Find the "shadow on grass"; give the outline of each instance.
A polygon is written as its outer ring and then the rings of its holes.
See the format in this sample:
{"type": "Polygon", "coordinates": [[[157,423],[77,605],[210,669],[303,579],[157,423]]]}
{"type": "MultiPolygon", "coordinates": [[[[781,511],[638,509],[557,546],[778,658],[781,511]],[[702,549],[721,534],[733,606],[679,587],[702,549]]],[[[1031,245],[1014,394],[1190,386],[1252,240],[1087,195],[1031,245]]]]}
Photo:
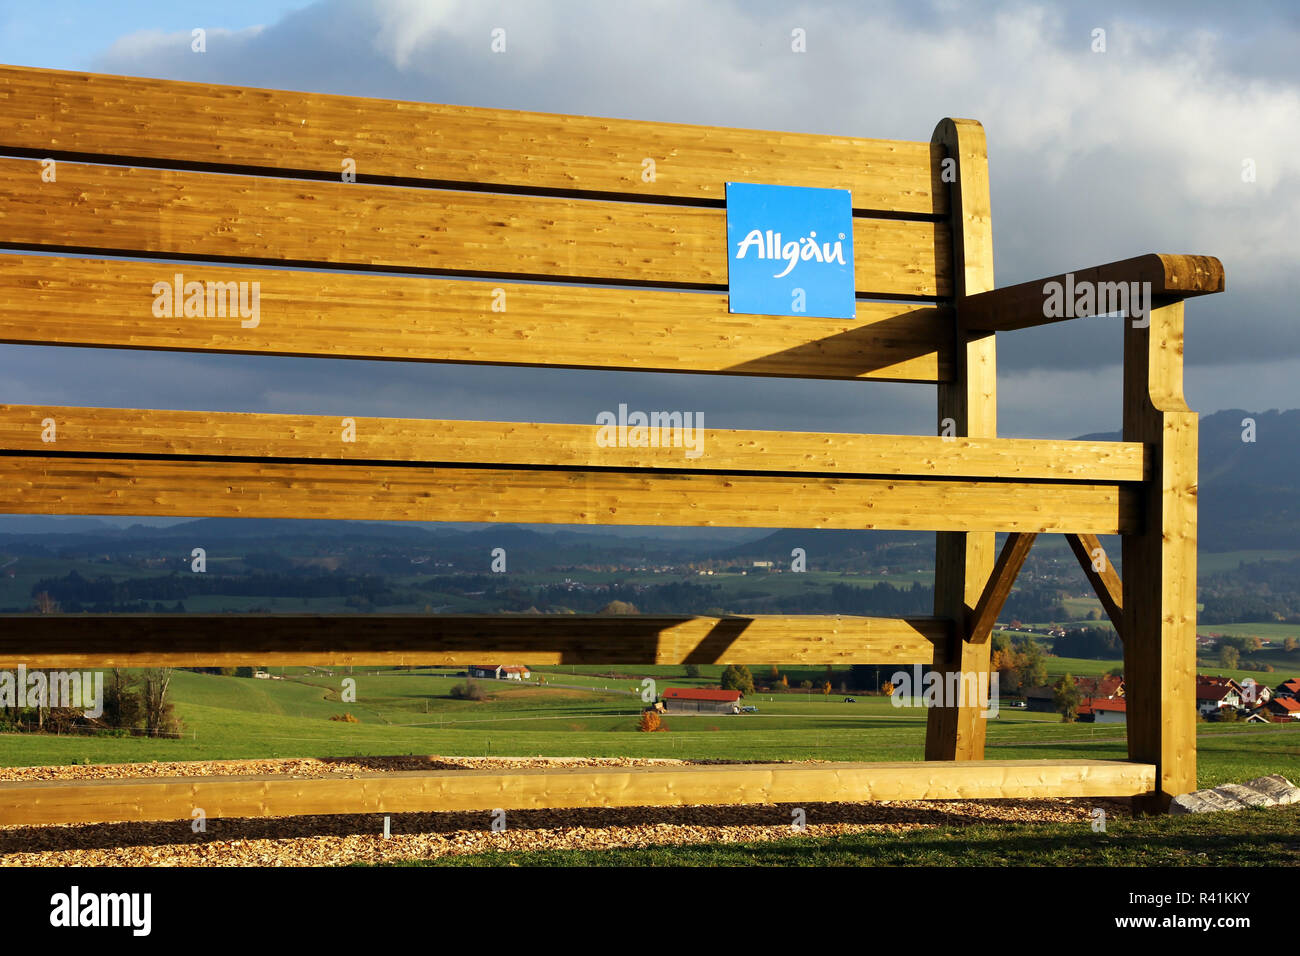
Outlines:
{"type": "Polygon", "coordinates": [[[1195,819],[1166,817],[1122,823],[1106,833],[1094,833],[1087,823],[950,828],[897,834],[866,833],[824,838],[798,837],[763,843],[676,845],[595,851],[499,852],[407,862],[419,866],[860,866],[1152,866],[1294,866],[1300,863],[1300,807],[1212,815],[1195,819]]]}

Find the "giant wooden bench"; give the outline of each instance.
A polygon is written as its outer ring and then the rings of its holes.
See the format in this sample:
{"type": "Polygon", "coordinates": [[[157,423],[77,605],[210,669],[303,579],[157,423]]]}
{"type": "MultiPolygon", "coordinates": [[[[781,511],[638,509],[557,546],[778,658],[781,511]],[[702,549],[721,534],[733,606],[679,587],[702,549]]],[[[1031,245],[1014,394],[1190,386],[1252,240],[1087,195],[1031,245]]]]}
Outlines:
{"type": "Polygon", "coordinates": [[[938,532],[934,617],[899,619],[836,617],[469,617],[17,616],[0,622],[0,666],[88,667],[251,663],[462,664],[489,656],[549,663],[926,663],[945,673],[988,673],[991,627],[1037,533],[1067,534],[1125,645],[1129,760],[983,761],[985,726],[977,703],[930,709],[924,762],[421,774],[325,781],[207,778],[0,786],[0,823],[181,819],[196,805],[212,815],[964,797],[1133,796],[1150,809],[1195,786],[1194,667],[1197,419],[1182,400],[1183,298],[1223,289],[1222,266],[1209,256],[1148,255],[1073,273],[1073,283],[1150,283],[1150,321],[1124,321],[1123,442],[997,439],[995,334],[1050,322],[1044,281],[995,290],[984,130],[974,120],[942,120],[930,144],[735,130],[395,102],[4,67],[0,75],[0,342],[19,344],[935,383],[948,435],[916,436],[709,430],[701,456],[684,460],[680,449],[601,447],[595,426],[355,418],[355,441],[343,441],[339,417],[0,405],[0,513],[201,516],[924,530],[938,532]],[[724,184],[729,180],[851,190],[857,305],[853,320],[729,313],[724,184]],[[233,308],[213,317],[154,311],[154,285],[260,281],[260,321],[246,323],[233,308]],[[1123,575],[1093,569],[1100,534],[1123,535],[1123,575]]]}

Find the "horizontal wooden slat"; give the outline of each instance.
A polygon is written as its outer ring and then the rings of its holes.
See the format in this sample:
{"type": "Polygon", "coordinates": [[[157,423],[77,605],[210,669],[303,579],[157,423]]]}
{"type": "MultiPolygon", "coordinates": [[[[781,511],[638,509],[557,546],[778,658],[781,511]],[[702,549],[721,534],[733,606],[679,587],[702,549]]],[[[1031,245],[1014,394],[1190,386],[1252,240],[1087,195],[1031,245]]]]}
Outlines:
{"type": "Polygon", "coordinates": [[[556,366],[768,376],[934,382],[952,378],[952,310],[937,307],[859,301],[856,320],[728,314],[727,295],[609,287],[585,287],[259,269],[189,263],[177,266],[131,261],[0,254],[0,342],[373,359],[556,366]],[[173,282],[178,271],[190,282],[260,282],[257,327],[244,328],[238,315],[157,319],[152,312],[154,282],[173,282]]]}
{"type": "Polygon", "coordinates": [[[300,815],[552,809],[610,807],[760,804],[916,800],[1090,797],[1124,797],[1149,793],[1155,785],[1154,765],[1118,761],[1053,759],[860,763],[702,765],[654,765],[616,769],[555,767],[513,770],[458,770],[363,773],[306,779],[292,776],[201,776],[0,783],[0,825],[70,824],[161,820],[189,820],[196,806],[210,819],[300,815]]]}
{"type": "Polygon", "coordinates": [[[533,666],[561,664],[716,664],[770,662],[785,664],[931,664],[934,642],[948,637],[950,622],[931,617],[885,618],[810,615],[763,615],[747,617],[540,615],[447,616],[441,615],[176,615],[40,615],[0,617],[0,667],[84,668],[93,667],[289,665],[466,665],[497,657],[518,659],[533,666]]]}
{"type": "Polygon", "coordinates": [[[698,437],[698,447],[604,447],[600,443],[604,429],[598,425],[371,418],[351,418],[354,441],[343,441],[345,419],[339,417],[187,411],[0,405],[0,449],[34,453],[277,458],[585,468],[659,468],[786,473],[802,472],[959,478],[1066,479],[1107,482],[1142,481],[1146,447],[1141,443],[891,435],[733,430],[705,427],[698,437]],[[56,441],[47,442],[49,420],[54,422],[56,441]]]}
{"type": "Polygon", "coordinates": [[[499,185],[532,190],[596,191],[637,198],[721,201],[727,180],[851,189],[855,208],[929,214],[947,212],[947,186],[940,181],[942,152],[931,144],[657,123],[402,102],[0,66],[0,145],[46,155],[52,152],[146,158],[219,166],[307,170],[339,177],[343,158],[354,159],[358,176],[499,185]],[[648,182],[644,159],[654,160],[654,177],[648,182]]]}
{"type": "MultiPolygon", "coordinates": [[[[278,179],[62,162],[56,182],[41,183],[39,161],[0,157],[0,245],[98,253],[231,259],[236,261],[314,263],[518,278],[542,278],[724,288],[728,273],[725,210],[718,209],[278,179]]],[[[853,234],[857,290],[863,295],[951,295],[951,236],[946,224],[855,217],[853,234]]],[[[174,270],[160,266],[158,279],[168,278],[174,270]]]]}
{"type": "Polygon", "coordinates": [[[1132,485],[726,475],[323,464],[276,464],[202,460],[125,460],[0,455],[0,513],[247,517],[790,528],[1127,533],[1137,528],[1138,510],[1132,485]]]}

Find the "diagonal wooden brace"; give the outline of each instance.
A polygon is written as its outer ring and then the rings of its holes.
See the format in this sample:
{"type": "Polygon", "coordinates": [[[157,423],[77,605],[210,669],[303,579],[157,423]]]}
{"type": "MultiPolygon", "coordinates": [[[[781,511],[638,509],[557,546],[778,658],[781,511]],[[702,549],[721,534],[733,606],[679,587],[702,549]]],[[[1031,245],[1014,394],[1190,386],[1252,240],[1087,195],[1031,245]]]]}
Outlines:
{"type": "Polygon", "coordinates": [[[969,619],[966,638],[970,643],[985,643],[989,638],[994,625],[1034,542],[1037,535],[1033,533],[1014,532],[1009,534],[999,555],[993,570],[969,619]]]}
{"type": "Polygon", "coordinates": [[[1122,607],[1122,582],[1112,563],[1102,547],[1097,536],[1093,534],[1067,534],[1066,538],[1120,638],[1124,639],[1122,607]],[[1098,560],[1103,564],[1102,570],[1098,571],[1094,565],[1098,560]]]}

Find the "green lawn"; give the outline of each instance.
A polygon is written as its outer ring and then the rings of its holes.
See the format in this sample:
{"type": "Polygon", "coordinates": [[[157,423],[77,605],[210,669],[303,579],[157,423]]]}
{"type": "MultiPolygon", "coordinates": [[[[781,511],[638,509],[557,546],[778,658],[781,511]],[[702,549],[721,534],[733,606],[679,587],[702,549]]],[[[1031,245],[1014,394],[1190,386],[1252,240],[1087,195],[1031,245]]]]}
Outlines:
{"type": "MultiPolygon", "coordinates": [[[[1300,624],[1290,624],[1279,622],[1241,622],[1222,624],[1209,624],[1201,623],[1198,627],[1198,633],[1212,635],[1217,634],[1255,636],[1280,642],[1287,637],[1300,638],[1300,624]]],[[[1300,667],[1300,655],[1295,658],[1300,667]]]]}
{"type": "Polygon", "coordinates": [[[1107,820],[1105,832],[1094,832],[1090,821],[1074,824],[981,824],[929,828],[910,832],[854,834],[835,837],[798,836],[767,842],[723,843],[580,851],[511,851],[443,857],[389,865],[428,866],[891,866],[1209,866],[1294,867],[1300,864],[1300,804],[1288,807],[1190,816],[1107,820]]]}
{"type": "MultiPolygon", "coordinates": [[[[182,739],[160,739],[0,734],[0,764],[24,765],[282,757],[424,754],[483,755],[621,756],[749,760],[920,760],[923,750],[926,716],[920,708],[895,708],[888,697],[860,696],[850,705],[839,695],[790,693],[747,697],[758,714],[668,716],[666,733],[646,734],[635,730],[642,703],[628,691],[640,684],[584,674],[546,672],[548,687],[483,681],[494,699],[475,702],[448,699],[449,688],[462,680],[449,668],[394,672],[377,668],[334,669],[332,675],[289,667],[290,680],[258,680],[176,671],[172,683],[173,701],[186,729],[182,739]],[[356,701],[339,700],[344,677],[356,680],[356,701]],[[361,722],[341,723],[328,718],[347,712],[361,722]],[[578,688],[558,687],[561,682],[584,684],[578,688]]],[[[992,759],[1080,757],[1123,759],[1126,755],[1123,725],[1064,724],[1054,715],[1004,709],[988,726],[987,756],[992,759]]],[[[1199,724],[1201,785],[1212,785],[1277,771],[1300,780],[1300,726],[1199,724]]]]}

